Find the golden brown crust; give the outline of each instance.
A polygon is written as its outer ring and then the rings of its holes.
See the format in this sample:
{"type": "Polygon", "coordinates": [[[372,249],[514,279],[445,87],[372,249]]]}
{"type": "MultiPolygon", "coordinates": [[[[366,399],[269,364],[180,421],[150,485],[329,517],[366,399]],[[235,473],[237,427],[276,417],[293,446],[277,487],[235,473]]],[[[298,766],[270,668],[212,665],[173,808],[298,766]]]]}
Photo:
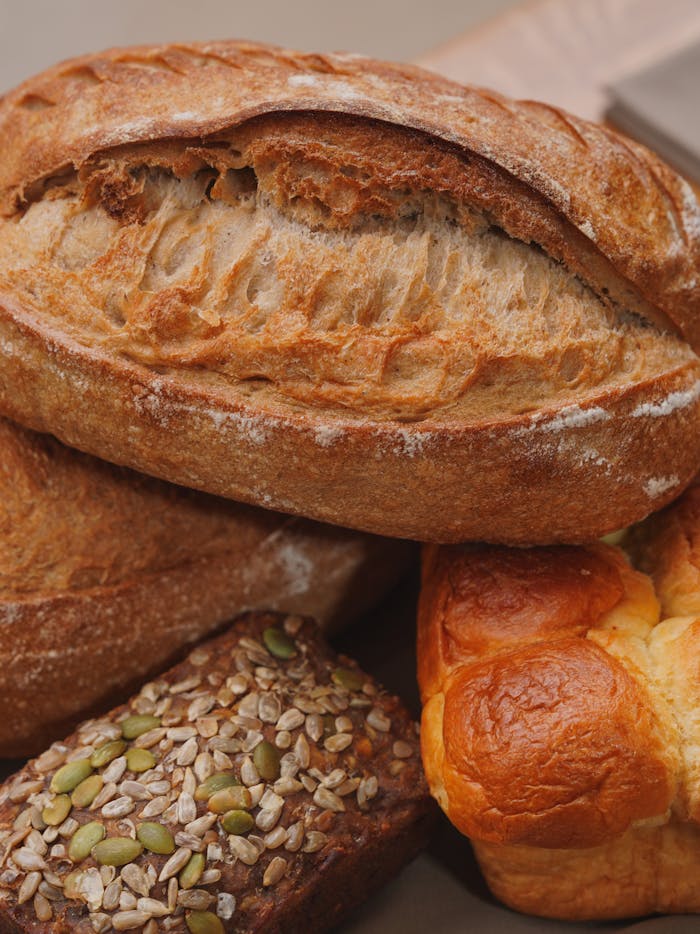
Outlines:
{"type": "Polygon", "coordinates": [[[142,678],[180,656],[186,646],[204,637],[241,610],[260,607],[296,612],[314,611],[327,627],[362,611],[394,582],[409,559],[408,547],[219,500],[149,479],[69,450],[56,442],[0,420],[0,693],[0,756],[32,754],[91,710],[123,697],[142,678]]]}
{"type": "Polygon", "coordinates": [[[580,541],[629,523],[666,502],[688,482],[700,463],[700,438],[700,367],[692,348],[700,289],[694,279],[700,247],[696,204],[684,183],[644,151],[599,128],[546,107],[456,86],[421,71],[347,56],[310,56],[242,43],[115,50],[58,66],[8,95],[0,106],[0,200],[4,235],[0,256],[0,406],[15,418],[110,460],[232,498],[391,535],[448,541],[476,538],[512,542],[580,541]]]}
{"type": "Polygon", "coordinates": [[[640,915],[653,911],[697,911],[700,895],[696,880],[700,861],[696,824],[700,818],[700,767],[697,760],[700,665],[697,649],[700,627],[697,611],[699,490],[693,486],[677,503],[629,533],[624,542],[649,577],[632,568],[620,548],[601,544],[584,548],[513,550],[480,546],[426,549],[419,615],[419,678],[424,702],[422,750],[431,789],[454,824],[472,838],[487,879],[496,895],[518,910],[574,920],[640,915]]]}
{"type": "MultiPolygon", "coordinates": [[[[422,131],[459,147],[496,169],[500,181],[514,179],[530,191],[530,201],[541,203],[551,229],[561,215],[635,286],[643,300],[650,300],[671,318],[688,310],[690,320],[676,323],[693,331],[700,293],[695,274],[700,257],[700,233],[697,204],[688,186],[644,148],[608,130],[541,103],[512,101],[495,93],[463,87],[414,67],[378,62],[353,55],[310,55],[249,43],[221,42],[217,43],[118,49],[65,62],[30,80],[2,98],[3,147],[0,151],[2,208],[6,215],[16,209],[33,183],[86,160],[96,152],[127,143],[184,137],[200,137],[229,128],[261,113],[327,111],[355,114],[422,131]],[[654,225],[639,226],[639,216],[654,218],[654,225]]],[[[529,236],[554,255],[569,249],[565,241],[556,246],[556,234],[542,235],[546,224],[531,217],[529,236]]],[[[523,237],[528,219],[520,219],[523,237]]]]}

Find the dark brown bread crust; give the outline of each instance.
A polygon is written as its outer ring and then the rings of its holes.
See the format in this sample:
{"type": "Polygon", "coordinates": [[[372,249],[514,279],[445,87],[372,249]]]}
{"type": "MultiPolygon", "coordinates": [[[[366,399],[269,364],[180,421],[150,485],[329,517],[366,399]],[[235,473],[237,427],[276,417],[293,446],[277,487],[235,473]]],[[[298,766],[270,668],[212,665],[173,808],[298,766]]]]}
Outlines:
{"type": "Polygon", "coordinates": [[[409,546],[247,507],[166,484],[71,451],[53,439],[0,420],[0,756],[33,755],[94,711],[106,709],[136,689],[143,679],[181,657],[186,648],[246,609],[266,609],[312,613],[329,629],[361,613],[393,585],[412,558],[409,546]]]}
{"type": "MultiPolygon", "coordinates": [[[[114,50],[58,66],[6,96],[0,106],[0,213],[7,230],[66,186],[104,170],[101,204],[123,218],[129,175],[112,175],[115,162],[139,158],[151,165],[197,162],[196,152],[219,148],[221,165],[231,165],[232,132],[267,184],[266,197],[328,208],[333,225],[350,225],[358,216],[400,225],[402,213],[428,192],[525,244],[536,245],[587,285],[586,294],[606,317],[609,336],[630,327],[647,352],[635,357],[634,338],[624,346],[609,383],[576,369],[579,349],[568,363],[541,353],[535,333],[517,360],[487,343],[474,349],[474,368],[493,400],[465,416],[460,407],[469,389],[436,405],[421,378],[438,359],[452,380],[466,379],[456,340],[431,331],[430,313],[382,343],[384,322],[359,322],[328,337],[315,319],[276,370],[266,373],[276,348],[261,344],[262,363],[231,379],[199,365],[191,340],[175,364],[131,356],[72,323],[44,314],[43,302],[24,287],[38,270],[0,272],[0,406],[8,415],[114,462],[227,497],[385,534],[441,541],[480,539],[518,543],[586,540],[629,523],[671,500],[700,467],[700,364],[690,348],[698,348],[700,228],[697,203],[687,185],[645,150],[603,129],[547,107],[457,86],[414,68],[377,63],[352,56],[307,56],[274,48],[234,43],[114,50]],[[375,382],[401,380],[404,366],[411,391],[383,408],[370,402],[375,382]],[[295,367],[308,377],[305,397],[276,390],[277,375],[295,367]],[[344,380],[337,361],[354,352],[359,363],[344,380]],[[508,382],[508,404],[493,403],[508,382]],[[573,363],[571,381],[561,375],[573,363]]],[[[178,313],[188,323],[191,299],[171,295],[150,321],[129,322],[137,332],[155,335],[156,358],[178,313]]],[[[296,307],[290,302],[281,308],[294,333],[296,307]]],[[[597,336],[582,358],[592,360],[605,341],[597,336]]],[[[231,343],[217,350],[227,361],[231,343]]]]}
{"type": "MultiPolygon", "coordinates": [[[[128,713],[161,710],[160,741],[137,740],[129,745],[149,747],[158,762],[149,773],[122,772],[120,794],[135,796],[129,816],[113,817],[75,806],[70,815],[81,824],[102,820],[109,836],[130,836],[129,822],[155,821],[172,829],[176,844],[206,854],[206,872],[218,870],[222,877],[201,880],[191,895],[180,885],[180,899],[197,899],[216,908],[216,892],[233,895],[237,904],[231,917],[221,912],[226,932],[293,932],[326,930],[415,855],[427,836],[432,810],[420,766],[416,729],[397,699],[381,692],[352,662],[329,651],[314,624],[272,614],[252,614],[238,621],[231,632],[205,645],[130,702],[101,720],[89,723],[5,784],[0,793],[0,832],[5,843],[0,888],[0,932],[30,931],[45,934],[94,931],[86,905],[77,898],[51,900],[51,919],[38,922],[32,898],[18,906],[17,893],[28,872],[16,872],[21,849],[39,845],[37,833],[18,841],[11,829],[27,822],[18,816],[44,799],[33,790],[28,797],[22,782],[38,780],[45,790],[67,754],[81,759],[78,747],[88,750],[122,731],[113,726],[128,713]],[[206,775],[232,769],[259,798],[276,786],[283,798],[280,814],[267,825],[260,818],[278,804],[250,808],[260,827],[234,839],[255,850],[254,836],[263,846],[251,864],[231,858],[227,837],[218,820],[200,833],[202,847],[180,837],[184,824],[195,820],[190,788],[200,787],[206,775]],[[296,769],[262,783],[268,791],[255,784],[242,766],[262,737],[274,743],[281,733],[273,721],[292,708],[295,702],[327,712],[318,743],[314,726],[294,726],[278,753],[296,763],[296,769]],[[136,815],[156,797],[156,790],[138,799],[137,782],[146,785],[165,780],[175,791],[167,800],[181,803],[142,819],[136,815]],[[297,656],[282,661],[265,649],[264,633],[271,627],[290,633],[297,656]],[[343,769],[346,774],[323,796],[300,785],[310,770],[321,778],[343,769]],[[351,743],[342,750],[331,752],[338,716],[352,720],[351,743]],[[268,834],[275,828],[290,828],[302,821],[304,836],[297,847],[290,835],[275,844],[268,834]],[[168,738],[167,730],[178,729],[189,721],[188,731],[198,739],[168,738]],[[255,693],[255,704],[282,705],[272,717],[259,706],[260,721],[250,706],[255,693]],[[347,690],[333,680],[339,668],[357,683],[347,690]],[[284,874],[270,882],[275,860],[286,859],[284,874]],[[242,702],[242,726],[226,729],[242,702]],[[199,752],[183,747],[196,741],[199,752]],[[293,787],[283,790],[284,774],[293,787]],[[238,682],[248,679],[248,691],[238,682]],[[192,704],[203,712],[193,715],[192,704]]],[[[148,930],[185,932],[185,912],[181,907],[153,920],[148,930]]],[[[73,866],[68,859],[47,854],[48,867],[64,881],[70,871],[98,866],[92,856],[73,866]]],[[[160,874],[168,857],[145,853],[130,864],[160,874]]],[[[149,884],[149,897],[167,904],[167,880],[149,884]]],[[[116,909],[93,904],[108,932],[116,909]]],[[[197,819],[211,813],[202,800],[196,807],[197,819]]],[[[122,891],[134,894],[133,902],[144,895],[124,882],[122,891]]],[[[55,835],[57,842],[67,845],[70,838],[55,835]]],[[[322,788],[315,778],[309,788],[322,788]]]]}

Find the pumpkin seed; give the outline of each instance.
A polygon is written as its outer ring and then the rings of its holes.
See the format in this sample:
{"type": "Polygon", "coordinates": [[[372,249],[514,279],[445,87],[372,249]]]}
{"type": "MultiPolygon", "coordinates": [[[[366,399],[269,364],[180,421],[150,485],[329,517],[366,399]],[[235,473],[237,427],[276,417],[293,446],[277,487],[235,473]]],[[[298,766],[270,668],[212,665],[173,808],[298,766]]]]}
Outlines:
{"type": "Polygon", "coordinates": [[[343,687],[349,691],[361,691],[365,680],[361,673],[351,669],[340,668],[336,668],[332,673],[331,677],[333,682],[337,685],[343,687]]]}
{"type": "Polygon", "coordinates": [[[260,776],[267,781],[273,781],[280,777],[280,755],[278,751],[272,744],[263,739],[255,748],[253,752],[253,762],[257,769],[260,776]]]}
{"type": "Polygon", "coordinates": [[[106,743],[96,749],[92,755],[90,761],[91,765],[96,769],[105,766],[115,759],[122,755],[127,748],[127,744],[122,740],[114,740],[106,743]]]}
{"type": "Polygon", "coordinates": [[[70,797],[65,794],[61,794],[43,808],[41,815],[42,819],[47,826],[60,826],[69,815],[72,806],[70,797]]]}
{"type": "Polygon", "coordinates": [[[263,635],[263,641],[266,647],[271,654],[276,657],[284,660],[294,658],[297,654],[296,642],[283,631],[275,627],[271,627],[264,630],[263,635]]]}
{"type": "Polygon", "coordinates": [[[217,792],[209,798],[207,806],[209,810],[215,813],[222,814],[233,809],[242,810],[248,810],[252,805],[252,799],[250,791],[245,786],[232,786],[223,789],[217,792]]]}
{"type": "Polygon", "coordinates": [[[125,740],[134,740],[143,734],[160,726],[161,722],[160,718],[150,715],[131,715],[121,723],[122,734],[125,740]]]}
{"type": "Polygon", "coordinates": [[[179,875],[179,884],[182,889],[190,889],[196,886],[202,876],[205,866],[205,856],[201,853],[194,853],[179,875]]]}
{"type": "Polygon", "coordinates": [[[251,830],[254,825],[254,820],[251,814],[243,810],[232,810],[223,815],[222,821],[222,826],[226,833],[239,836],[244,834],[251,830]]]}
{"type": "Polygon", "coordinates": [[[196,790],[194,797],[196,801],[206,801],[214,794],[222,789],[241,784],[232,773],[215,773],[205,780],[196,790]]]}
{"type": "Polygon", "coordinates": [[[200,911],[191,911],[186,916],[186,923],[190,934],[225,934],[223,925],[220,919],[212,912],[200,911]]]}
{"type": "Polygon", "coordinates": [[[93,774],[84,780],[76,787],[71,796],[71,800],[74,806],[78,808],[86,808],[90,806],[104,785],[103,777],[97,774],[93,774]]]}
{"type": "Polygon", "coordinates": [[[152,753],[148,750],[134,747],[129,749],[126,754],[127,768],[136,773],[141,773],[151,770],[156,764],[156,760],[152,753]]]}
{"type": "Polygon", "coordinates": [[[58,794],[62,794],[73,791],[79,784],[93,772],[93,768],[88,758],[73,761],[58,769],[51,781],[50,790],[58,794]]]}
{"type": "Polygon", "coordinates": [[[74,863],[79,862],[87,858],[90,854],[93,848],[104,839],[106,832],[104,827],[99,821],[93,821],[80,827],[72,837],[68,849],[68,856],[74,863]]]}
{"type": "Polygon", "coordinates": [[[147,850],[160,855],[169,855],[173,853],[175,849],[175,843],[171,833],[164,825],[154,822],[145,822],[140,824],[137,830],[137,838],[147,850]]]}
{"type": "Polygon", "coordinates": [[[102,865],[115,866],[123,866],[135,860],[143,851],[143,846],[140,841],[125,837],[115,837],[102,840],[93,849],[92,854],[97,862],[102,865]]]}

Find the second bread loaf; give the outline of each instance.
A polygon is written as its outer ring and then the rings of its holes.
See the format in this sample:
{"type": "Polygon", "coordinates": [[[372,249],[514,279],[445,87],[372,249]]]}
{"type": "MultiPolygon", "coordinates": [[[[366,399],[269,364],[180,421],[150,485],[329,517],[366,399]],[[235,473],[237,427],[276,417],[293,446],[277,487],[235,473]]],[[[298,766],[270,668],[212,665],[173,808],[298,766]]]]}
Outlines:
{"type": "Polygon", "coordinates": [[[346,621],[372,605],[395,582],[411,560],[411,546],[224,501],[148,478],[68,449],[56,441],[0,420],[0,756],[26,755],[36,751],[90,711],[124,695],[134,684],[180,655],[184,649],[245,609],[262,608],[315,614],[326,628],[346,621]]]}

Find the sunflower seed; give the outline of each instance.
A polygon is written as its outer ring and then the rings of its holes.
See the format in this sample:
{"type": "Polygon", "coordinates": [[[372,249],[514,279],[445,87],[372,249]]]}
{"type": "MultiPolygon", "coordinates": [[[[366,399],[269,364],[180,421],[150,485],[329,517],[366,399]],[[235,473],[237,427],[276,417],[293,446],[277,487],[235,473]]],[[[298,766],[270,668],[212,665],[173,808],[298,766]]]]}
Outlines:
{"type": "Polygon", "coordinates": [[[33,904],[34,911],[37,918],[40,922],[47,922],[51,920],[53,916],[53,912],[50,903],[41,893],[37,892],[34,897],[33,904]]]}
{"type": "Polygon", "coordinates": [[[391,727],[391,720],[386,716],[381,708],[375,707],[371,709],[366,718],[366,722],[372,727],[380,732],[387,732],[391,727]]]}
{"type": "Polygon", "coordinates": [[[150,915],[146,912],[134,908],[133,910],[121,911],[113,915],[111,920],[113,928],[118,931],[131,930],[144,926],[150,919],[150,915]]]}
{"type": "Polygon", "coordinates": [[[155,798],[146,805],[141,811],[138,816],[143,819],[161,815],[167,808],[170,802],[169,798],[165,796],[161,796],[155,798]]]}
{"type": "Polygon", "coordinates": [[[145,749],[151,749],[165,737],[167,730],[163,727],[157,727],[142,734],[135,740],[134,745],[136,748],[145,749]]]}
{"type": "Polygon", "coordinates": [[[177,820],[181,825],[185,825],[196,819],[197,815],[197,809],[195,801],[191,794],[183,792],[178,799],[177,812],[177,820]]]}
{"type": "Polygon", "coordinates": [[[286,778],[281,778],[274,784],[273,789],[274,793],[278,795],[284,796],[296,793],[303,790],[303,784],[295,779],[284,777],[286,778]]]}
{"type": "Polygon", "coordinates": [[[202,752],[197,755],[195,760],[193,769],[196,777],[200,783],[203,782],[212,775],[215,771],[214,761],[212,755],[208,752],[202,752]]]}
{"type": "Polygon", "coordinates": [[[42,871],[49,868],[48,866],[42,856],[41,856],[29,848],[23,847],[13,852],[11,858],[18,868],[27,872],[42,871]]]}
{"type": "Polygon", "coordinates": [[[277,884],[286,873],[288,864],[286,859],[282,857],[274,857],[266,868],[263,878],[263,886],[267,887],[277,884]]]}
{"type": "Polygon", "coordinates": [[[287,831],[284,827],[278,826],[264,836],[265,847],[272,850],[281,846],[286,842],[287,836],[287,831]]]}
{"type": "Polygon", "coordinates": [[[103,908],[107,911],[113,911],[118,907],[120,897],[122,890],[122,885],[121,880],[115,880],[106,886],[103,899],[103,908]]]}
{"type": "Polygon", "coordinates": [[[257,862],[259,855],[257,848],[248,840],[242,836],[232,835],[228,837],[229,843],[229,847],[233,856],[237,858],[246,865],[252,866],[257,862]]]}
{"type": "Polygon", "coordinates": [[[195,836],[202,836],[216,823],[217,815],[213,813],[211,814],[206,814],[187,824],[185,827],[186,832],[195,836]]]}
{"type": "Polygon", "coordinates": [[[188,863],[192,855],[192,851],[188,848],[180,848],[169,858],[162,868],[157,881],[163,882],[178,874],[183,867],[188,863]]]}
{"type": "Polygon", "coordinates": [[[293,707],[281,714],[276,723],[275,729],[279,731],[290,731],[296,729],[305,723],[305,716],[301,711],[293,707]]]}
{"type": "Polygon", "coordinates": [[[176,877],[171,877],[168,881],[166,892],[167,896],[167,903],[170,913],[175,910],[177,902],[177,895],[179,887],[178,881],[176,877]]]}
{"type": "Polygon", "coordinates": [[[135,800],[151,800],[151,795],[146,786],[139,782],[130,780],[126,780],[120,784],[119,790],[122,795],[127,796],[135,800]]]}
{"type": "Polygon", "coordinates": [[[322,717],[316,713],[312,713],[307,716],[305,722],[305,729],[310,739],[314,742],[318,743],[323,736],[324,728],[322,717]]]}
{"type": "Polygon", "coordinates": [[[196,736],[195,736],[185,742],[179,751],[176,761],[180,766],[188,766],[195,762],[198,752],[198,744],[196,736]]]}
{"type": "Polygon", "coordinates": [[[345,811],[345,806],[341,798],[329,789],[323,786],[319,786],[314,793],[313,798],[314,803],[321,808],[337,812],[345,811]]]}
{"type": "Polygon", "coordinates": [[[34,781],[26,781],[13,785],[9,793],[9,800],[13,803],[24,803],[31,795],[43,791],[44,783],[41,779],[34,781]]]}
{"type": "Polygon", "coordinates": [[[39,884],[42,880],[41,872],[37,871],[31,871],[26,875],[19,888],[16,902],[20,905],[30,900],[34,896],[37,891],[39,884]]]}
{"type": "Polygon", "coordinates": [[[139,910],[146,912],[152,916],[150,917],[162,917],[168,915],[170,912],[168,906],[164,903],[156,899],[148,897],[143,897],[138,900],[137,906],[139,910]]]}
{"type": "Polygon", "coordinates": [[[133,863],[125,865],[121,872],[121,879],[133,892],[144,897],[148,896],[151,888],[146,874],[142,868],[133,863]]]}
{"type": "Polygon", "coordinates": [[[327,835],[319,831],[309,831],[306,835],[306,840],[302,848],[302,852],[309,853],[313,853],[319,851],[327,842],[327,835]]]}
{"type": "Polygon", "coordinates": [[[255,823],[258,828],[264,832],[268,832],[274,828],[280,819],[282,812],[282,807],[273,809],[260,810],[255,818],[255,823]]]}
{"type": "Polygon", "coordinates": [[[137,897],[132,892],[123,889],[120,895],[119,903],[119,907],[121,911],[134,910],[137,908],[137,897]]]}
{"type": "Polygon", "coordinates": [[[314,777],[318,778],[322,785],[327,788],[333,789],[337,787],[345,781],[347,777],[347,773],[342,769],[334,769],[326,776],[316,770],[311,770],[314,777]]]}
{"type": "Polygon", "coordinates": [[[108,803],[102,807],[101,812],[102,816],[106,818],[110,818],[114,819],[124,817],[133,811],[135,807],[134,801],[129,796],[122,796],[108,803]]]}
{"type": "Polygon", "coordinates": [[[348,734],[339,733],[327,738],[324,743],[324,748],[328,751],[334,753],[342,752],[352,744],[353,738],[352,736],[348,734]]]}
{"type": "Polygon", "coordinates": [[[287,837],[284,845],[286,850],[290,852],[296,852],[301,848],[304,838],[305,827],[303,821],[298,821],[287,828],[287,837]]]}

